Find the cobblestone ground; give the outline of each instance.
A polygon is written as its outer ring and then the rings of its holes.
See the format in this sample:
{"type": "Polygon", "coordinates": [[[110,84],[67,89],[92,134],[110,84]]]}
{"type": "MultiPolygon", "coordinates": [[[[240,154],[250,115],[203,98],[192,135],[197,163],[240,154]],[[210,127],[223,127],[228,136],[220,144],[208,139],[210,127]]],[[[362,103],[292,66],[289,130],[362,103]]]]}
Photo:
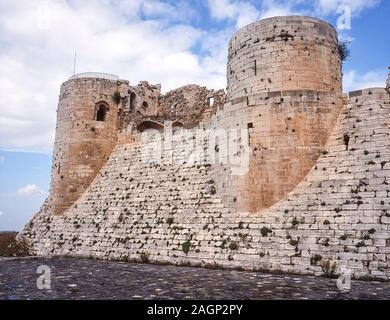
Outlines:
{"type": "Polygon", "coordinates": [[[21,258],[0,260],[0,299],[390,299],[390,282],[362,281],[352,280],[350,293],[341,293],[336,286],[336,280],[319,277],[269,274],[265,273],[221,270],[212,270],[199,268],[156,265],[68,258],[21,258]],[[38,290],[36,284],[38,276],[37,269],[41,264],[50,267],[52,285],[51,290],[38,290]]]}

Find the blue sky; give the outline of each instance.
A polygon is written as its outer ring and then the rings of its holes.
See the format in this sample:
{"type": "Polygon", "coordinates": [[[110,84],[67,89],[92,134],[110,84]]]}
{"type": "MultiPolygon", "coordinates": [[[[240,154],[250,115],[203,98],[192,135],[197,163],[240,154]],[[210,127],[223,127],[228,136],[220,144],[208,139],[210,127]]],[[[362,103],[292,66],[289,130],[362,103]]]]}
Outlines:
{"type": "Polygon", "coordinates": [[[344,91],[384,85],[390,63],[389,19],[390,1],[384,0],[210,0],[122,0],[0,0],[0,222],[0,230],[19,230],[39,208],[48,193],[50,178],[51,155],[54,136],[57,102],[60,84],[72,75],[74,54],[77,50],[76,72],[96,71],[114,73],[136,85],[141,80],[162,84],[162,90],[166,91],[185,84],[194,83],[217,89],[226,87],[226,65],[227,43],[231,35],[239,28],[253,21],[272,16],[294,14],[308,15],[324,19],[336,26],[341,15],[340,10],[346,7],[351,13],[351,29],[339,29],[340,38],[350,40],[351,57],[344,66],[344,91]]]}

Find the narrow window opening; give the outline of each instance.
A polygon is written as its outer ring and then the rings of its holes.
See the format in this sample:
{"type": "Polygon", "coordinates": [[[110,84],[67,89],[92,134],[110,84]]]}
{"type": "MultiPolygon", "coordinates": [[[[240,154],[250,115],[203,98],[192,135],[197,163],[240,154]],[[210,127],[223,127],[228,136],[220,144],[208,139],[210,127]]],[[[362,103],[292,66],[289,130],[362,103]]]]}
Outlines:
{"type": "Polygon", "coordinates": [[[344,143],[346,147],[346,149],[347,151],[349,146],[350,136],[348,134],[344,134],[343,139],[344,139],[344,143]]]}
{"type": "Polygon", "coordinates": [[[145,100],[142,104],[142,108],[145,109],[149,108],[148,107],[148,104],[145,100]]]}
{"type": "Polygon", "coordinates": [[[136,96],[134,92],[131,92],[130,95],[129,100],[130,98],[130,111],[133,112],[135,111],[135,104],[136,96]]]}
{"type": "Polygon", "coordinates": [[[214,105],[214,101],[215,101],[214,97],[209,97],[208,100],[208,106],[212,107],[214,105]]]}
{"type": "Polygon", "coordinates": [[[107,108],[104,104],[100,104],[96,116],[96,120],[99,121],[104,121],[106,120],[107,108]]]}

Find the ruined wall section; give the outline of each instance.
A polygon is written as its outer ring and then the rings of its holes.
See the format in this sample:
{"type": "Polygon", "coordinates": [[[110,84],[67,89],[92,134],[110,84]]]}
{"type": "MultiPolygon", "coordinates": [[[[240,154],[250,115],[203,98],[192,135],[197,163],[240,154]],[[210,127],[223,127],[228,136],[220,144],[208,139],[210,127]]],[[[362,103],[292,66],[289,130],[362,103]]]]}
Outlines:
{"type": "Polygon", "coordinates": [[[256,93],[269,92],[284,90],[311,90],[331,92],[342,92],[340,61],[338,49],[338,38],[337,33],[333,26],[323,21],[314,18],[297,16],[288,17],[278,17],[266,19],[253,23],[239,30],[232,38],[229,44],[229,48],[227,72],[227,90],[228,98],[232,99],[256,93]]]}
{"type": "Polygon", "coordinates": [[[57,115],[56,135],[53,153],[51,183],[49,203],[54,214],[60,214],[75,202],[87,188],[108,158],[117,142],[118,114],[122,105],[120,97],[127,95],[128,82],[89,77],[72,79],[64,83],[61,87],[57,115]]]}
{"type": "Polygon", "coordinates": [[[151,85],[146,81],[142,81],[136,86],[130,88],[129,93],[129,107],[130,111],[135,111],[143,116],[157,116],[160,111],[159,100],[161,93],[161,85],[151,85]],[[132,101],[131,97],[131,93],[135,93],[135,98],[134,107],[131,105],[132,101]]]}
{"type": "Polygon", "coordinates": [[[137,122],[141,119],[151,117],[158,117],[160,110],[159,100],[161,93],[161,87],[159,84],[155,85],[150,84],[146,81],[142,81],[136,86],[129,86],[127,92],[122,98],[122,108],[119,116],[120,120],[119,126],[118,128],[119,132],[126,132],[129,126],[132,127],[133,123],[137,122]]]}
{"type": "Polygon", "coordinates": [[[215,90],[209,90],[205,87],[201,87],[197,85],[188,85],[168,92],[160,98],[160,102],[161,114],[167,119],[183,123],[185,127],[193,127],[201,122],[207,121],[215,111],[225,103],[225,95],[224,90],[213,91],[215,90]]]}
{"type": "MultiPolygon", "coordinates": [[[[159,100],[153,99],[153,103],[156,103],[156,108],[157,112],[147,113],[139,111],[139,101],[142,101],[142,96],[147,95],[151,91],[147,88],[155,86],[131,87],[129,96],[134,92],[138,92],[136,97],[136,108],[128,107],[132,104],[127,102],[124,110],[130,110],[122,112],[121,119],[122,124],[119,135],[119,143],[126,143],[138,141],[140,137],[141,130],[148,126],[148,123],[153,125],[153,127],[164,127],[165,122],[170,122],[173,127],[177,127],[192,128],[204,122],[209,122],[211,118],[219,108],[223,107],[226,97],[224,90],[210,90],[205,87],[201,87],[197,85],[187,85],[168,92],[164,94],[155,95],[159,100]],[[142,95],[139,92],[146,92],[142,95]],[[139,100],[138,96],[141,96],[139,100]]],[[[130,101],[127,96],[125,101],[130,101]]],[[[157,92],[153,91],[152,95],[157,92]]]]}

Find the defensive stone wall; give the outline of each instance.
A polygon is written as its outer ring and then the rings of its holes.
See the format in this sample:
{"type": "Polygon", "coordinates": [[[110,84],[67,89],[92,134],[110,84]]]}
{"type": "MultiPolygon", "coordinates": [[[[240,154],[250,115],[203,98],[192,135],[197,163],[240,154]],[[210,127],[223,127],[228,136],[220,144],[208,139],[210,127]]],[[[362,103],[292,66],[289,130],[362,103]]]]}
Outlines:
{"type": "MultiPolygon", "coordinates": [[[[352,94],[350,103],[345,106],[316,165],[312,168],[304,180],[284,199],[269,208],[253,214],[230,209],[218,195],[214,179],[210,179],[214,174],[207,155],[197,163],[185,163],[187,158],[183,153],[182,163],[160,165],[147,156],[142,145],[128,144],[117,146],[106,165],[86,192],[63,216],[53,216],[45,206],[23,232],[23,236],[30,239],[39,254],[59,254],[77,256],[92,256],[107,259],[132,260],[208,266],[236,267],[252,270],[278,270],[309,274],[339,273],[342,267],[348,268],[356,278],[370,277],[389,279],[390,227],[390,203],[389,192],[390,170],[390,135],[388,113],[390,106],[390,96],[384,89],[372,89],[352,94]]],[[[188,141],[179,134],[174,145],[178,159],[192,137],[188,135],[188,141]]],[[[205,148],[208,144],[206,136],[203,141],[205,148]]]]}
{"type": "Polygon", "coordinates": [[[19,235],[29,241],[39,255],[65,255],[136,261],[261,270],[276,270],[300,273],[332,276],[348,269],[357,278],[368,277],[390,279],[389,259],[390,249],[390,130],[389,116],[390,96],[387,87],[359,90],[343,96],[341,89],[341,71],[336,30],[327,23],[309,17],[278,17],[257,22],[238,31],[231,40],[229,50],[227,98],[223,92],[191,85],[160,95],[160,87],[143,82],[134,88],[122,80],[76,77],[62,85],[59,105],[50,196],[38,213],[19,235]]]}

